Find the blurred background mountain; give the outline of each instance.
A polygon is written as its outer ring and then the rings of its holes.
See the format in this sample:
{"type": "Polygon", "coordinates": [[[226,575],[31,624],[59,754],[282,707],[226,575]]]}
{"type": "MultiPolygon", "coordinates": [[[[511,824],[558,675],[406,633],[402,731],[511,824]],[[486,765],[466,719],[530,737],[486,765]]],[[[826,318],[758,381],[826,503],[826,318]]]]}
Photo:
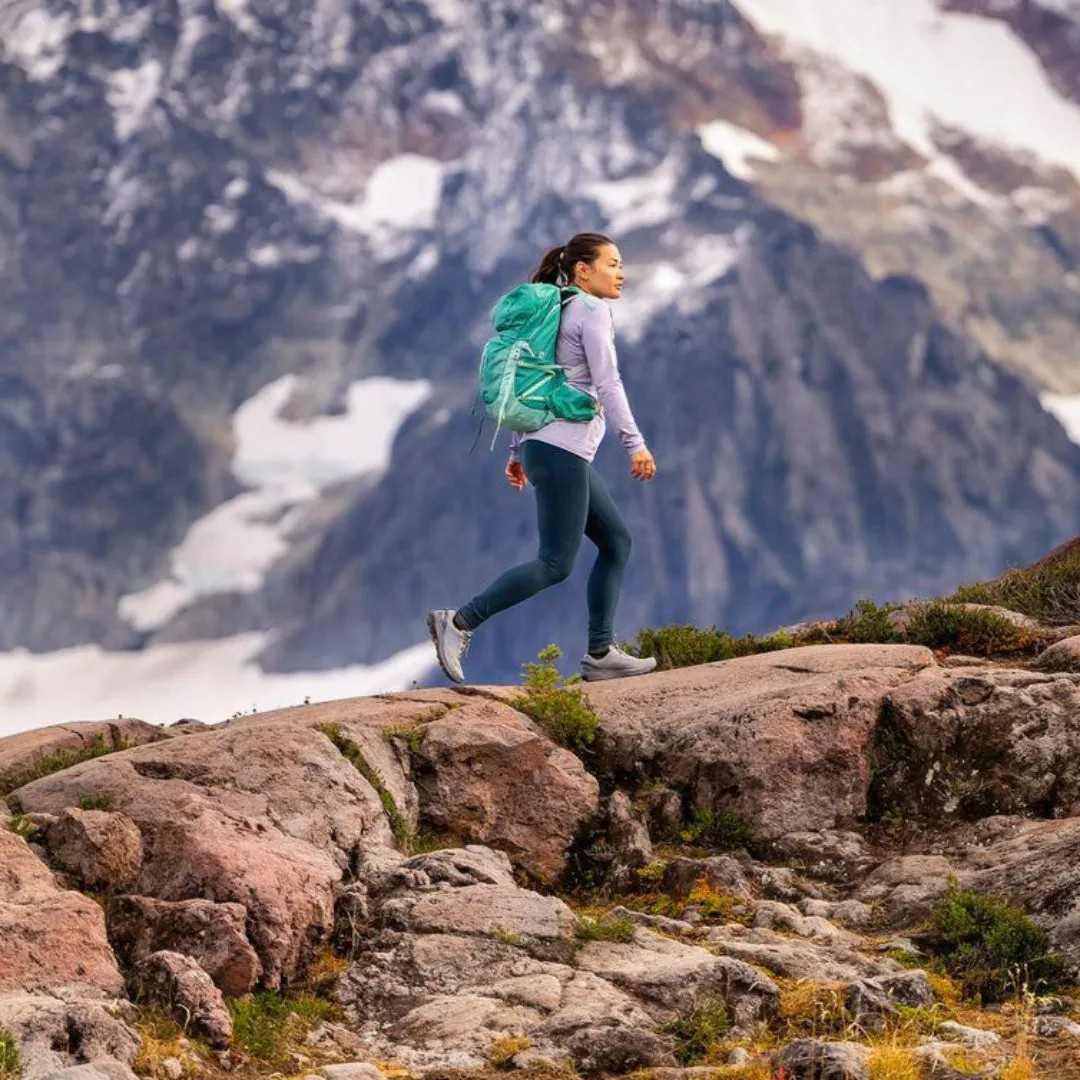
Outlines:
{"type": "MultiPolygon", "coordinates": [[[[436,681],[422,618],[430,606],[455,606],[536,545],[532,501],[504,484],[505,434],[493,455],[469,411],[492,300],[527,275],[544,248],[586,228],[613,234],[628,261],[628,288],[615,310],[623,380],[661,472],[653,485],[634,484],[615,439],[598,458],[636,538],[619,615],[619,633],[677,620],[749,632],[843,611],[864,594],[883,600],[934,594],[1033,559],[1080,531],[1080,449],[1070,440],[1080,389],[1080,0],[196,0],[3,0],[0,28],[0,730],[122,713],[165,721],[436,681]]],[[[586,546],[573,581],[484,627],[470,657],[469,680],[507,681],[550,640],[575,660],[583,646],[586,546]]]]}

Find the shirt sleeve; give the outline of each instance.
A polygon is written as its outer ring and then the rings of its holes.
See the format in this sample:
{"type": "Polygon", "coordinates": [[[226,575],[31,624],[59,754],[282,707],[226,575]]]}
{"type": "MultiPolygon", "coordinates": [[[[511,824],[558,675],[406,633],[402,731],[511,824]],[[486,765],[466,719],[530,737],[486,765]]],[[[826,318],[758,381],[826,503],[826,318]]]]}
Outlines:
{"type": "Polygon", "coordinates": [[[615,431],[624,449],[631,455],[647,446],[632,413],[618,369],[614,338],[614,324],[612,314],[606,303],[586,308],[582,324],[582,342],[591,377],[607,419],[615,431]]]}
{"type": "Polygon", "coordinates": [[[516,431],[511,434],[509,450],[509,461],[515,463],[521,461],[521,448],[522,438],[521,433],[516,431]]]}

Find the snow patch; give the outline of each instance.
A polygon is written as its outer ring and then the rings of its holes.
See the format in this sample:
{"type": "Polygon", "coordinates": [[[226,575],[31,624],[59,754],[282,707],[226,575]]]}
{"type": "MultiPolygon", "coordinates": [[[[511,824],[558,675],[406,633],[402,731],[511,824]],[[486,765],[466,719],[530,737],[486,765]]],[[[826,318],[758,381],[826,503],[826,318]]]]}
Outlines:
{"type": "Polygon", "coordinates": [[[191,526],[180,545],[172,552],[170,577],[139,592],[126,595],[119,601],[119,615],[141,631],[157,630],[199,597],[229,592],[252,593],[260,590],[270,567],[290,549],[290,524],[298,511],[329,485],[362,476],[378,476],[388,467],[394,439],[403,421],[430,396],[431,384],[424,380],[408,382],[379,377],[352,383],[347,392],[345,413],[300,423],[282,419],[280,414],[300,382],[290,374],[268,385],[241,406],[233,417],[233,430],[236,446],[232,468],[237,480],[251,489],[221,504],[191,526]]]}
{"type": "Polygon", "coordinates": [[[66,61],[66,43],[71,30],[71,17],[66,14],[55,16],[42,7],[36,7],[29,10],[16,10],[0,15],[0,56],[22,68],[32,81],[43,81],[55,75],[66,61]]]}
{"type": "Polygon", "coordinates": [[[1034,54],[1001,22],[980,17],[939,11],[932,0],[738,0],[738,5],[759,29],[830,56],[871,80],[885,95],[896,134],[931,160],[937,156],[932,135],[935,121],[1004,147],[1029,151],[1045,162],[1059,164],[1080,177],[1080,109],[1057,94],[1034,54]]]}
{"type": "Polygon", "coordinates": [[[430,642],[414,645],[375,665],[345,667],[337,670],[280,674],[261,671],[255,659],[269,641],[270,634],[251,633],[215,641],[157,645],[140,652],[108,652],[97,646],[81,646],[52,653],[34,654],[22,649],[0,655],[0,736],[60,723],[134,716],[152,723],[167,724],[189,716],[210,723],[221,722],[238,712],[265,711],[312,702],[404,690],[430,675],[434,663],[430,642]]]}
{"type": "Polygon", "coordinates": [[[150,60],[138,68],[122,69],[109,73],[106,94],[107,100],[114,113],[114,127],[118,140],[125,141],[139,129],[158,96],[161,86],[163,71],[161,64],[156,60],[150,60]]]}
{"type": "Polygon", "coordinates": [[[1061,395],[1048,392],[1042,392],[1039,398],[1040,402],[1045,410],[1050,413],[1061,423],[1070,439],[1075,443],[1080,444],[1080,395],[1061,395]]]}
{"type": "Polygon", "coordinates": [[[677,178],[674,162],[666,161],[649,173],[613,181],[606,181],[589,184],[582,189],[583,194],[594,199],[608,218],[611,230],[616,233],[626,233],[634,229],[670,221],[677,211],[675,196],[677,178]]]}
{"type": "Polygon", "coordinates": [[[619,335],[631,341],[640,340],[651,320],[666,308],[673,306],[684,316],[699,310],[704,303],[708,286],[723,278],[737,263],[745,243],[745,232],[741,229],[730,235],[709,235],[697,237],[679,247],[677,256],[642,267],[633,267],[629,278],[625,297],[615,309],[615,319],[619,335]]]}
{"type": "Polygon", "coordinates": [[[756,160],[774,161],[780,157],[779,150],[770,142],[745,129],[724,120],[714,120],[698,127],[697,131],[706,151],[721,160],[729,173],[744,181],[752,181],[754,174],[752,162],[756,160]]]}

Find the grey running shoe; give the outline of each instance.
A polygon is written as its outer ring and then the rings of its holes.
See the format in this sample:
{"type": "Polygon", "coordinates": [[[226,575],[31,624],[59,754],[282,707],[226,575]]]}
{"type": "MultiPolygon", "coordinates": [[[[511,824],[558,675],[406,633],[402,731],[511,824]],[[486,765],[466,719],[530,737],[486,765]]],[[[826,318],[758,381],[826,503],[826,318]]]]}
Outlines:
{"type": "Polygon", "coordinates": [[[436,652],[439,663],[448,678],[457,683],[464,683],[465,679],[461,663],[468,651],[472,637],[472,632],[460,630],[453,624],[454,610],[438,609],[427,613],[427,624],[436,652]]]}
{"type": "Polygon", "coordinates": [[[653,671],[657,665],[656,658],[650,657],[641,659],[631,656],[613,645],[603,657],[597,659],[586,653],[581,662],[582,677],[586,681],[595,681],[643,675],[653,671]]]}

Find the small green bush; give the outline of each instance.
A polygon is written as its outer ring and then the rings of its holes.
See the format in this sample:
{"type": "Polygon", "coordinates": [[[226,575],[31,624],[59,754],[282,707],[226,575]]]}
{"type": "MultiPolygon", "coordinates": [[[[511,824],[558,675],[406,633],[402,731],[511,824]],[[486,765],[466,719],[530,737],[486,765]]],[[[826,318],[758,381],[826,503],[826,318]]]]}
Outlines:
{"type": "Polygon", "coordinates": [[[880,606],[870,599],[864,598],[858,601],[855,607],[846,615],[829,625],[828,630],[829,636],[832,640],[846,643],[863,644],[877,643],[882,644],[897,643],[902,640],[902,635],[894,628],[889,619],[890,614],[900,609],[898,605],[889,604],[880,606]]]}
{"type": "Polygon", "coordinates": [[[511,701],[512,706],[534,719],[552,740],[581,757],[587,756],[591,751],[599,726],[599,719],[586,700],[577,675],[564,681],[554,663],[563,655],[557,645],[551,644],[539,653],[537,662],[527,663],[524,668],[523,692],[511,701]]]}
{"type": "Polygon", "coordinates": [[[111,794],[107,793],[100,793],[96,795],[89,795],[85,794],[81,796],[78,801],[78,808],[84,810],[90,810],[107,811],[112,808],[113,802],[111,794]]]}
{"type": "Polygon", "coordinates": [[[675,1042],[675,1055],[681,1065],[687,1066],[706,1057],[715,1044],[724,1037],[730,1026],[724,1002],[720,999],[708,999],[699,1003],[691,1013],[684,1017],[680,1017],[659,1026],[659,1033],[673,1035],[675,1042]]]}
{"type": "Polygon", "coordinates": [[[249,1055],[268,1065],[282,1064],[294,1044],[301,1043],[308,1030],[316,1024],[324,1021],[340,1019],[340,1009],[332,1003],[308,993],[285,996],[271,991],[259,991],[249,996],[229,1001],[228,1005],[233,1021],[233,1042],[249,1055]]]}
{"type": "Polygon", "coordinates": [[[972,891],[952,888],[933,912],[932,927],[936,940],[935,954],[944,971],[960,983],[966,995],[980,998],[983,1004],[995,1003],[1020,992],[1024,986],[1039,992],[1058,988],[1066,972],[1061,958],[1050,952],[1047,935],[1022,911],[998,899],[972,891]]]}
{"type": "Polygon", "coordinates": [[[76,749],[58,749],[42,755],[25,764],[10,768],[0,773],[0,798],[7,796],[13,791],[34,781],[92,759],[129,748],[132,744],[126,740],[108,741],[100,734],[92,737],[86,746],[76,749]]]}
{"type": "Polygon", "coordinates": [[[632,941],[635,927],[633,921],[627,918],[617,918],[609,916],[603,916],[596,918],[588,916],[580,916],[577,931],[577,937],[581,942],[594,941],[609,941],[625,943],[632,941]]]}
{"type": "Polygon", "coordinates": [[[1,1026],[0,1028],[0,1080],[17,1080],[21,1073],[21,1063],[19,1051],[13,1036],[1,1026]]]}
{"type": "Polygon", "coordinates": [[[988,655],[993,653],[1012,651],[1023,648],[1027,641],[1027,635],[999,614],[988,611],[967,609],[958,605],[937,601],[915,607],[910,617],[904,636],[911,644],[921,644],[933,649],[948,648],[967,653],[988,655]]]}
{"type": "Polygon", "coordinates": [[[706,808],[696,812],[681,832],[680,837],[684,842],[723,851],[731,850],[745,846],[751,841],[752,831],[749,822],[735,811],[723,809],[706,808]]]}
{"type": "Polygon", "coordinates": [[[767,637],[746,636],[739,638],[713,627],[705,629],[683,624],[674,624],[660,628],[643,628],[625,647],[628,652],[639,657],[654,656],[657,660],[658,671],[728,660],[743,656],[792,648],[800,643],[782,630],[767,637]]]}
{"type": "Polygon", "coordinates": [[[7,830],[26,839],[34,835],[37,830],[37,826],[33,823],[29,817],[24,814],[17,814],[8,818],[7,825],[7,830]]]}

